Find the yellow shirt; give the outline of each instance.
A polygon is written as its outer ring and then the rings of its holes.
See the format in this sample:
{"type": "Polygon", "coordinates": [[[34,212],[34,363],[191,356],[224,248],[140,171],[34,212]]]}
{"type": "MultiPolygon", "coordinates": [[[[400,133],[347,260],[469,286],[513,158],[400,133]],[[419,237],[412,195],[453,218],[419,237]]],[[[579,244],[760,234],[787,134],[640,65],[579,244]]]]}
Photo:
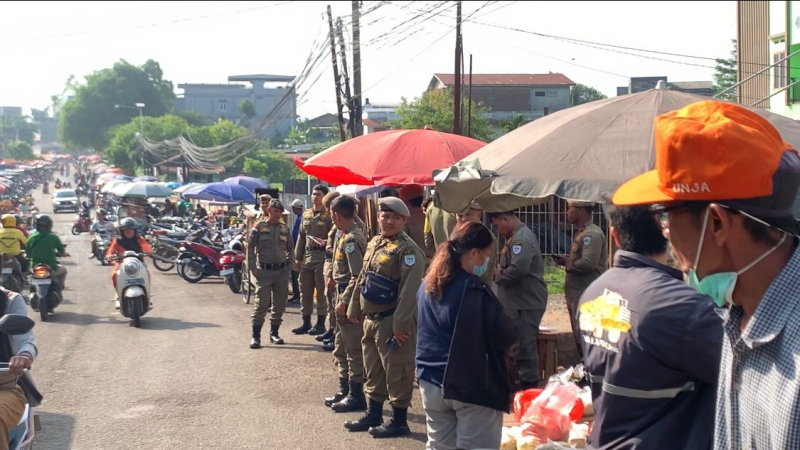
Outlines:
{"type": "Polygon", "coordinates": [[[27,244],[27,239],[21,231],[16,228],[4,228],[0,230],[0,253],[5,253],[14,256],[21,254],[22,249],[21,245],[23,246],[27,244]]]}

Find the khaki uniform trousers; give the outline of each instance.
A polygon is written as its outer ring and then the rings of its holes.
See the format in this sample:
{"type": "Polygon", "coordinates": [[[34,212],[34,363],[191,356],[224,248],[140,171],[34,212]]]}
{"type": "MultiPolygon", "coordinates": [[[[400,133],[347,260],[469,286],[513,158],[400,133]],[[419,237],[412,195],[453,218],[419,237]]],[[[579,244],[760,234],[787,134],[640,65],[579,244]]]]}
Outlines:
{"type": "Polygon", "coordinates": [[[528,383],[537,383],[540,379],[538,349],[538,340],[539,326],[545,310],[516,310],[506,309],[505,312],[514,322],[519,332],[520,339],[515,357],[516,361],[516,365],[521,381],[528,383]]]}
{"type": "Polygon", "coordinates": [[[336,317],[334,332],[334,353],[335,363],[338,368],[340,378],[347,378],[350,382],[357,383],[363,383],[364,379],[364,364],[362,347],[363,329],[363,325],[350,323],[346,318],[342,318],[336,317]]]}
{"type": "Polygon", "coordinates": [[[299,277],[301,296],[301,314],[304,316],[310,316],[313,312],[315,289],[316,293],[317,316],[326,316],[328,308],[326,294],[326,285],[324,277],[324,262],[321,262],[309,264],[302,264],[299,277]]]}
{"type": "Polygon", "coordinates": [[[18,424],[22,417],[27,401],[23,391],[18,385],[8,389],[0,389],[0,450],[9,450],[8,444],[11,430],[18,424]]]}
{"type": "Polygon", "coordinates": [[[364,335],[362,341],[365,376],[364,391],[369,400],[380,402],[384,402],[388,399],[393,408],[408,408],[411,404],[415,371],[415,365],[414,361],[416,342],[415,330],[411,332],[405,343],[390,352],[386,343],[394,334],[392,317],[385,317],[375,321],[365,316],[363,323],[364,335]]]}
{"type": "Polygon", "coordinates": [[[285,268],[278,270],[271,270],[259,269],[259,275],[256,279],[256,284],[257,288],[254,309],[252,316],[252,326],[263,326],[268,310],[272,308],[270,320],[270,325],[280,325],[282,322],[282,316],[285,310],[288,298],[288,285],[290,274],[290,268],[285,268]]]}

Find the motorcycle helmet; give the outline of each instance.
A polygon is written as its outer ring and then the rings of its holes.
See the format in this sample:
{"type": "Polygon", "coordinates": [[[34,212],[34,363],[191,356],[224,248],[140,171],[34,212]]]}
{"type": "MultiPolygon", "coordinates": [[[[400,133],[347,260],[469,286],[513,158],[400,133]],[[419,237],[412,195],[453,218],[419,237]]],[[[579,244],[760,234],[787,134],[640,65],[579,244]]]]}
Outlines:
{"type": "Polygon", "coordinates": [[[104,209],[102,208],[98,210],[97,215],[99,216],[101,215],[107,218],[108,216],[108,212],[104,209]]]}
{"type": "Polygon", "coordinates": [[[2,220],[2,224],[4,228],[12,228],[16,227],[17,222],[15,217],[11,214],[5,214],[1,216],[2,220]]]}
{"type": "Polygon", "coordinates": [[[125,233],[123,232],[128,229],[133,229],[133,230],[138,232],[139,225],[137,221],[134,219],[129,217],[121,220],[120,223],[119,228],[121,233],[125,233]]]}
{"type": "Polygon", "coordinates": [[[15,221],[15,226],[18,227],[23,225],[24,223],[24,222],[21,216],[17,214],[18,215],[14,215],[15,221]]]}
{"type": "Polygon", "coordinates": [[[52,231],[53,225],[53,220],[49,215],[45,214],[40,214],[37,218],[35,223],[37,231],[52,231]]]}

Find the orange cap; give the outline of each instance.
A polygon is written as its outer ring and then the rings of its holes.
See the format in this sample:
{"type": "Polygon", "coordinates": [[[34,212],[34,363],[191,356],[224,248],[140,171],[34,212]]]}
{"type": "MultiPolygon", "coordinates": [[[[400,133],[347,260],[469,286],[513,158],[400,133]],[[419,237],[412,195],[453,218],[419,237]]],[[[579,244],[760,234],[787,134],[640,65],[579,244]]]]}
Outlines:
{"type": "Polygon", "coordinates": [[[422,186],[417,184],[411,184],[405,185],[400,189],[399,198],[405,201],[424,196],[424,190],[422,186]]]}
{"type": "Polygon", "coordinates": [[[655,120],[655,135],[654,139],[656,168],[624,183],[614,194],[612,202],[619,206],[660,203],[675,201],[711,201],[741,199],[768,196],[772,194],[772,177],[777,169],[784,151],[791,148],[781,137],[776,128],[760,115],[736,104],[708,100],[690,104],[679,110],[660,115],[655,120]]]}

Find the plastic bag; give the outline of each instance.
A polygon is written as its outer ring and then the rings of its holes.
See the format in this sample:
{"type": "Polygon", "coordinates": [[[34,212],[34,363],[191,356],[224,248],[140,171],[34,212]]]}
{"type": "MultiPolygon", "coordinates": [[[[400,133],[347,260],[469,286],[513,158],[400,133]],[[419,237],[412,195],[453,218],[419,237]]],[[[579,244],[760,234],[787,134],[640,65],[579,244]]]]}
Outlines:
{"type": "Polygon", "coordinates": [[[523,426],[523,434],[536,436],[541,442],[554,441],[563,441],[567,439],[573,420],[570,415],[575,406],[581,388],[570,381],[575,372],[575,368],[569,368],[563,372],[552,376],[542,393],[533,400],[521,419],[523,426]]]}

